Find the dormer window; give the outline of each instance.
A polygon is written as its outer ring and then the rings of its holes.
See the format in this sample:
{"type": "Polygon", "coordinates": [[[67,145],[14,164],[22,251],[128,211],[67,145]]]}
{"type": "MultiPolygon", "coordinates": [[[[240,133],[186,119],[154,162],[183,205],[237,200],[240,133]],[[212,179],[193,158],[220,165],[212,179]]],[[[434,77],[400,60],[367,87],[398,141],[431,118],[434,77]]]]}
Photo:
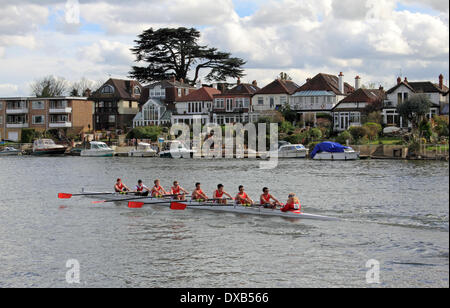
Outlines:
{"type": "Polygon", "coordinates": [[[110,94],[114,93],[114,87],[110,85],[105,85],[102,89],[101,93],[102,92],[104,94],[110,94]]]}
{"type": "Polygon", "coordinates": [[[134,95],[141,95],[141,90],[137,85],[134,89],[134,95]]]}

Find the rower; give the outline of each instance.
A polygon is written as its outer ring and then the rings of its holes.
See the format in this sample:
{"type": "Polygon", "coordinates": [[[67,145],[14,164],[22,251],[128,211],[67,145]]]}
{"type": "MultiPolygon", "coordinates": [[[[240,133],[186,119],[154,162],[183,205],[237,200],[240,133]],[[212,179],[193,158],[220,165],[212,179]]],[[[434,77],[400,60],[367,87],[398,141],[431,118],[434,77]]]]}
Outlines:
{"type": "Polygon", "coordinates": [[[195,186],[196,187],[193,193],[192,194],[192,200],[199,201],[205,201],[209,199],[206,195],[202,190],[201,187],[201,183],[196,183],[195,186]]]}
{"type": "Polygon", "coordinates": [[[287,203],[284,206],[281,210],[283,212],[288,212],[301,213],[301,204],[297,196],[293,193],[292,193],[290,194],[289,194],[287,203]]]}
{"type": "Polygon", "coordinates": [[[163,196],[168,194],[160,184],[160,180],[158,179],[154,181],[154,185],[155,184],[151,191],[152,197],[155,198],[162,198],[163,196]]]}
{"type": "Polygon", "coordinates": [[[136,185],[136,190],[133,192],[138,196],[145,196],[145,197],[149,195],[150,191],[150,189],[144,185],[142,180],[139,180],[137,186],[136,185]]]}
{"type": "Polygon", "coordinates": [[[242,186],[239,186],[239,192],[236,197],[236,202],[244,206],[250,206],[254,204],[254,202],[248,195],[244,190],[244,186],[240,185],[242,186]]]}
{"type": "Polygon", "coordinates": [[[264,206],[265,207],[274,208],[278,205],[280,205],[280,203],[276,198],[271,195],[268,188],[266,187],[263,188],[263,193],[260,197],[260,204],[264,206]],[[273,201],[273,202],[271,201],[272,199],[273,201]]]}
{"type": "Polygon", "coordinates": [[[186,190],[180,186],[178,181],[174,181],[173,186],[171,189],[171,193],[174,199],[177,200],[183,201],[187,199],[186,198],[185,195],[189,193],[186,190]]]}
{"type": "Polygon", "coordinates": [[[118,178],[114,187],[116,193],[125,193],[131,191],[127,186],[123,184],[122,180],[119,178],[118,178]]]}
{"type": "Polygon", "coordinates": [[[226,196],[231,199],[233,199],[231,195],[224,191],[224,186],[223,184],[219,184],[217,187],[217,189],[214,193],[213,195],[213,199],[215,199],[215,202],[219,204],[227,204],[227,200],[223,197],[226,196]]]}

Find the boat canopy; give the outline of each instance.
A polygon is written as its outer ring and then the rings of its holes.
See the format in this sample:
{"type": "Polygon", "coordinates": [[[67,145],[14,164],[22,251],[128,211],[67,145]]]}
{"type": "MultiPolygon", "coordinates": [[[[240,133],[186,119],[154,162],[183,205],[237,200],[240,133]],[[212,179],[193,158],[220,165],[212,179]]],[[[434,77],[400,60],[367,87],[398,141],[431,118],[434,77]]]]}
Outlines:
{"type": "Polygon", "coordinates": [[[345,149],[349,149],[349,147],[344,146],[338,143],[332,142],[322,142],[324,143],[317,144],[312,153],[311,154],[311,158],[314,158],[316,154],[322,152],[341,153],[345,152],[345,149]]]}

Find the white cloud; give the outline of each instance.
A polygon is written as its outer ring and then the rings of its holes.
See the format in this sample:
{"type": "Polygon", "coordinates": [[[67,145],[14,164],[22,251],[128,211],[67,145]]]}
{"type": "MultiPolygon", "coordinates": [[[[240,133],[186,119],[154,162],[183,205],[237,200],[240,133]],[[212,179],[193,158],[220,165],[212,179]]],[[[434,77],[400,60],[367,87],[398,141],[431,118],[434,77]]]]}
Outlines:
{"type": "Polygon", "coordinates": [[[0,97],[6,97],[13,96],[17,95],[19,87],[17,85],[11,84],[0,84],[0,97]]]}

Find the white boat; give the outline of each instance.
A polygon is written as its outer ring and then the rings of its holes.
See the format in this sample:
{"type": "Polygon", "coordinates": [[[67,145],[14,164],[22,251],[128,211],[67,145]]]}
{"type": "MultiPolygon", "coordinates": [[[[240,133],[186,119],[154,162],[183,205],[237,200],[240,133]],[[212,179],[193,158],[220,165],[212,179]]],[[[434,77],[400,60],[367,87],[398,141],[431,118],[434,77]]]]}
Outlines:
{"type": "Polygon", "coordinates": [[[188,149],[184,144],[179,141],[168,141],[163,144],[163,146],[162,151],[158,155],[162,158],[192,158],[194,154],[195,151],[191,150],[188,149]]]}
{"type": "Polygon", "coordinates": [[[67,149],[67,147],[60,145],[55,144],[54,140],[48,139],[39,139],[34,141],[32,155],[64,155],[67,149]]]}
{"type": "Polygon", "coordinates": [[[350,147],[343,146],[340,144],[332,142],[324,142],[317,145],[314,150],[311,154],[311,157],[315,160],[333,160],[331,161],[339,160],[346,161],[351,160],[355,160],[359,159],[359,154],[361,153],[355,151],[350,147]]]}
{"type": "Polygon", "coordinates": [[[128,154],[129,157],[155,157],[157,154],[157,152],[151,148],[151,145],[147,143],[138,143],[138,144],[137,148],[132,149],[128,154]]]}
{"type": "Polygon", "coordinates": [[[107,146],[104,142],[93,141],[89,143],[91,144],[89,149],[85,149],[80,152],[80,156],[83,157],[110,157],[114,156],[114,150],[107,146]]]}
{"type": "Polygon", "coordinates": [[[22,154],[23,153],[19,150],[12,147],[7,147],[0,151],[0,156],[17,156],[22,154]]]}
{"type": "MultiPolygon", "coordinates": [[[[163,199],[147,197],[139,198],[141,197],[136,197],[137,199],[130,201],[136,201],[141,202],[147,205],[154,205],[170,207],[172,202],[175,202],[187,205],[187,209],[204,210],[218,212],[241,214],[249,215],[268,216],[280,217],[296,219],[328,220],[339,220],[336,218],[319,215],[303,213],[283,212],[278,209],[270,209],[259,206],[248,207],[234,204],[225,206],[223,205],[201,202],[191,201],[178,201],[170,199],[163,199]]],[[[95,199],[105,199],[117,202],[121,202],[123,200],[134,198],[133,196],[127,195],[110,193],[88,192],[83,190],[83,194],[93,194],[90,196],[86,196],[95,199]]],[[[128,202],[127,200],[122,202],[128,202]]]]}
{"type": "Polygon", "coordinates": [[[279,159],[280,158],[306,158],[308,154],[309,150],[304,146],[301,144],[284,144],[279,147],[278,151],[274,152],[275,151],[269,152],[269,156],[273,157],[277,155],[279,159]]]}

